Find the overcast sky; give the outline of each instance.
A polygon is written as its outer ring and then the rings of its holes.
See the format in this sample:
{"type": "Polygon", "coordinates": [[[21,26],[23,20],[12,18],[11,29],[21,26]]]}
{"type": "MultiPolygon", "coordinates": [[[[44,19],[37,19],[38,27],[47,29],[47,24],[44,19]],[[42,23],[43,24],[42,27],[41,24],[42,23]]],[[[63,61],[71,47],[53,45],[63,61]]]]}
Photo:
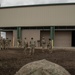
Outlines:
{"type": "Polygon", "coordinates": [[[8,6],[12,6],[25,5],[29,5],[40,4],[44,4],[57,3],[64,3],[75,2],[75,0],[0,0],[0,3],[2,7],[8,6]]]}

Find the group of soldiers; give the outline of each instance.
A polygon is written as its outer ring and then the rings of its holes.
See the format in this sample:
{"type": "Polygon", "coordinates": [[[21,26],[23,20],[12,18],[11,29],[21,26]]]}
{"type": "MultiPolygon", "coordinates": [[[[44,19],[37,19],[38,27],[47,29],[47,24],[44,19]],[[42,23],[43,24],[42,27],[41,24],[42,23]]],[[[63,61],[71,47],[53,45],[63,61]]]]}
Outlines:
{"type": "Polygon", "coordinates": [[[10,46],[11,40],[7,39],[9,38],[3,39],[5,38],[0,38],[0,50],[8,49],[10,46]]]}
{"type": "MultiPolygon", "coordinates": [[[[28,43],[27,38],[24,38],[24,44],[23,42],[24,47],[24,51],[25,53],[28,48],[29,47],[30,48],[29,53],[30,54],[34,54],[36,45],[36,43],[33,37],[29,40],[31,41],[28,43]]],[[[42,52],[46,51],[45,50],[46,45],[47,47],[47,48],[51,53],[52,51],[52,43],[50,37],[49,40],[46,44],[46,41],[44,37],[42,37],[42,39],[40,43],[42,48],[42,52]]],[[[0,41],[0,50],[5,49],[11,48],[10,47],[11,39],[10,41],[7,37],[6,39],[1,38],[0,41]]],[[[17,42],[18,47],[22,47],[22,40],[18,39],[17,42]]]]}
{"type": "MultiPolygon", "coordinates": [[[[28,44],[28,42],[26,38],[24,40],[24,52],[25,50],[25,53],[28,48],[28,46],[31,46],[30,47],[29,55],[30,54],[34,54],[36,45],[35,39],[34,41],[33,36],[30,41],[30,45],[29,45],[28,44]]],[[[48,43],[46,43],[46,41],[44,37],[42,37],[42,39],[40,43],[41,43],[42,48],[42,52],[46,51],[45,50],[46,45],[47,47],[47,49],[50,50],[48,51],[52,53],[52,43],[50,37],[48,43]]]]}

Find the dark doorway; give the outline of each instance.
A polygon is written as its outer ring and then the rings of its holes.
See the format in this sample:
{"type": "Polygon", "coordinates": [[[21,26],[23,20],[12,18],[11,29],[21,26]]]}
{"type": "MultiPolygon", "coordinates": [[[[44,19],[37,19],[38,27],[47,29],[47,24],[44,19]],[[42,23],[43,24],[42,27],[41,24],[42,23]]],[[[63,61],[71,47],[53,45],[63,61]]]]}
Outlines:
{"type": "Polygon", "coordinates": [[[72,31],[72,47],[75,47],[75,31],[72,31]]]}

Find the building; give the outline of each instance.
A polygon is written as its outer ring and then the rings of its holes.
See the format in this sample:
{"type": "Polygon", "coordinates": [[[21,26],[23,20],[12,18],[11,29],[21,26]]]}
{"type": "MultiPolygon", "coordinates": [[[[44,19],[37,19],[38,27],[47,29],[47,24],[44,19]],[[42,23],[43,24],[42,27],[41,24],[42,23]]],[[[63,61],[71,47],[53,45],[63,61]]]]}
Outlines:
{"type": "MultiPolygon", "coordinates": [[[[74,3],[70,3],[66,4],[67,3],[63,4],[54,4],[40,5],[28,6],[12,7],[0,8],[0,29],[1,29],[0,31],[5,31],[6,33],[6,37],[12,40],[12,46],[16,46],[17,44],[17,39],[22,39],[22,43],[25,37],[30,41],[30,38],[33,37],[36,41],[41,40],[42,37],[46,37],[45,38],[47,42],[49,38],[51,38],[53,42],[54,47],[74,47],[75,45],[75,38],[74,40],[75,36],[75,5],[74,3]]],[[[37,45],[38,47],[38,42],[37,45]]]]}

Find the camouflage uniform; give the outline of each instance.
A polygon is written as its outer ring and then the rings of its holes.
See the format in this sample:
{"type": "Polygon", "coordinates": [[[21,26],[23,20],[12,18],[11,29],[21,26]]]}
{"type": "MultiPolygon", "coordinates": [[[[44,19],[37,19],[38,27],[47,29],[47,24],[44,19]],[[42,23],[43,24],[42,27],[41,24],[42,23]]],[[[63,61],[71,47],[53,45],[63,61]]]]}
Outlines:
{"type": "Polygon", "coordinates": [[[30,54],[34,54],[35,47],[36,45],[34,44],[36,44],[34,40],[32,39],[34,38],[31,38],[30,45],[30,54]]]}
{"type": "Polygon", "coordinates": [[[47,45],[47,49],[51,52],[52,52],[52,43],[50,38],[49,41],[47,45]]]}
{"type": "Polygon", "coordinates": [[[1,38],[0,41],[0,51],[2,49],[1,44],[1,38]]]}
{"type": "Polygon", "coordinates": [[[2,47],[4,50],[6,45],[5,42],[6,40],[4,38],[2,41],[2,47]]]}
{"type": "Polygon", "coordinates": [[[0,50],[4,49],[3,48],[3,44],[2,46],[3,40],[1,37],[0,42],[0,50]]]}
{"type": "Polygon", "coordinates": [[[24,49],[25,53],[28,47],[28,43],[26,38],[25,37],[24,44],[24,49]]]}
{"type": "Polygon", "coordinates": [[[11,40],[9,40],[8,45],[9,43],[9,48],[11,45],[11,40]]]}
{"type": "Polygon", "coordinates": [[[42,47],[42,51],[44,52],[46,44],[46,42],[43,36],[41,43],[42,47]]]}
{"type": "Polygon", "coordinates": [[[9,39],[7,38],[6,37],[5,44],[5,49],[8,49],[10,45],[9,43],[9,39]]]}
{"type": "Polygon", "coordinates": [[[18,39],[17,41],[17,45],[18,47],[22,47],[22,43],[21,39],[18,39]]]}

